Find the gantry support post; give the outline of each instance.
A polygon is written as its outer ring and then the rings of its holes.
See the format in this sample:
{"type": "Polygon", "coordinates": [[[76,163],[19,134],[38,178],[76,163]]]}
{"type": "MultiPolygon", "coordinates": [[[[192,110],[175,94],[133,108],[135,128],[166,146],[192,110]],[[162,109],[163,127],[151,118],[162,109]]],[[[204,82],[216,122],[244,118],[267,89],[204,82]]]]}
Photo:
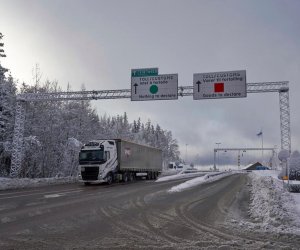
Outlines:
{"type": "Polygon", "coordinates": [[[13,177],[18,177],[21,166],[23,153],[24,132],[25,118],[25,108],[26,103],[23,101],[17,101],[16,106],[15,123],[13,139],[12,150],[12,156],[11,163],[10,176],[13,177]]]}
{"type": "Polygon", "coordinates": [[[284,149],[288,150],[291,154],[291,139],[290,120],[290,116],[289,97],[289,89],[287,88],[283,88],[279,90],[279,95],[280,115],[280,119],[281,139],[281,149],[284,149]]]}

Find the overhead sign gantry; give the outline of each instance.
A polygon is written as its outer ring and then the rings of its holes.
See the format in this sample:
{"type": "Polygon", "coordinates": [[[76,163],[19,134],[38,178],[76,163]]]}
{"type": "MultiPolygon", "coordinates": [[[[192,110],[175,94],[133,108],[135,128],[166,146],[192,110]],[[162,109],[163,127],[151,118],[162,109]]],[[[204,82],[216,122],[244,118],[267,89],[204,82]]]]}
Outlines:
{"type": "Polygon", "coordinates": [[[237,151],[238,153],[238,167],[240,167],[240,152],[253,151],[272,151],[272,160],[274,157],[276,148],[214,148],[214,170],[216,170],[217,169],[216,164],[216,153],[224,151],[224,152],[231,151],[237,151]]]}
{"type": "MultiPolygon", "coordinates": [[[[178,74],[164,75],[158,75],[158,68],[147,68],[145,69],[136,69],[131,71],[131,89],[107,90],[102,90],[63,92],[39,93],[25,93],[17,95],[15,122],[12,149],[12,154],[10,174],[11,177],[16,177],[18,176],[22,161],[24,138],[24,130],[26,107],[26,102],[56,101],[73,100],[95,100],[116,99],[131,98],[131,100],[163,100],[178,99],[178,96],[193,96],[196,100],[194,93],[196,91],[200,93],[200,86],[197,82],[205,78],[196,75],[193,86],[184,86],[178,87],[178,74]],[[166,83],[156,83],[162,79],[156,77],[172,76],[172,79],[168,79],[166,83]],[[142,88],[147,93],[140,96],[136,96],[142,93],[142,88]],[[143,78],[147,78],[144,84],[140,84],[145,81],[137,78],[143,78]],[[143,95],[150,95],[151,97],[142,98],[143,95]],[[164,85],[169,87],[164,89],[164,85]],[[157,87],[151,87],[155,85],[157,87]]],[[[285,149],[291,152],[290,112],[289,101],[289,86],[287,81],[273,82],[246,83],[246,93],[240,95],[242,96],[248,93],[256,93],[275,92],[279,93],[280,117],[281,139],[281,149],[285,149]]],[[[220,82],[211,81],[215,93],[225,93],[227,90],[227,80],[222,78],[220,82]]]]}

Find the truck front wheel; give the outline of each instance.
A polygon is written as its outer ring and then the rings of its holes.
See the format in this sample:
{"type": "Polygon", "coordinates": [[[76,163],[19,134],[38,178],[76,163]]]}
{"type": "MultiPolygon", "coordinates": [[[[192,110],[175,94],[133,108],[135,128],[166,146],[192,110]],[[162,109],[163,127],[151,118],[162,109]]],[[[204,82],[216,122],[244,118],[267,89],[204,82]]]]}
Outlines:
{"type": "Polygon", "coordinates": [[[109,185],[112,184],[113,180],[113,177],[111,173],[109,173],[106,178],[106,180],[109,185]]]}

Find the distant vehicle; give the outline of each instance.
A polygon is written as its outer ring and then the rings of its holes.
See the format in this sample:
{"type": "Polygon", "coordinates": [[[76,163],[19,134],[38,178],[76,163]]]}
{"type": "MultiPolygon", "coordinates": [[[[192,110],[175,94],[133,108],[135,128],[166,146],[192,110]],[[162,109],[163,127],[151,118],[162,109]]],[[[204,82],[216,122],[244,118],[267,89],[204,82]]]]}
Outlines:
{"type": "Polygon", "coordinates": [[[178,170],[182,170],[183,168],[183,164],[179,163],[171,162],[168,164],[168,169],[178,170]]]}
{"type": "Polygon", "coordinates": [[[289,179],[292,180],[296,180],[300,181],[300,171],[294,170],[295,169],[291,170],[290,169],[289,179]]]}
{"type": "Polygon", "coordinates": [[[258,166],[257,165],[256,170],[269,170],[269,168],[265,166],[258,166]]]}
{"type": "Polygon", "coordinates": [[[111,140],[93,140],[83,146],[79,154],[79,176],[81,181],[86,185],[93,183],[107,182],[109,184],[121,181],[126,182],[134,180],[135,178],[144,176],[148,179],[156,179],[162,170],[162,151],[159,149],[123,140],[119,139],[115,139],[111,140]]]}

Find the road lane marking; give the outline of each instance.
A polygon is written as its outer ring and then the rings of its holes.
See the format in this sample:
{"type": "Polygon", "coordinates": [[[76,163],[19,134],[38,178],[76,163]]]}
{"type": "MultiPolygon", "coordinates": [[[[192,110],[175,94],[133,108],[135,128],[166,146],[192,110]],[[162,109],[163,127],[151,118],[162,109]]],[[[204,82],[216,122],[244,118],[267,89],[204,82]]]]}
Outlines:
{"type": "MultiPolygon", "coordinates": [[[[10,199],[14,198],[23,197],[29,196],[40,195],[44,195],[53,193],[56,191],[49,191],[47,192],[34,193],[28,194],[18,195],[6,197],[0,197],[0,200],[10,199]]],[[[67,191],[75,191],[79,190],[82,191],[86,189],[70,189],[68,190],[64,190],[67,191]]],[[[62,191],[64,191],[63,189],[62,191]]]]}
{"type": "Polygon", "coordinates": [[[44,198],[56,198],[67,195],[68,194],[73,193],[77,193],[82,191],[84,190],[77,190],[79,191],[64,192],[57,193],[44,195],[44,198]]]}
{"type": "Polygon", "coordinates": [[[1,223],[5,224],[3,223],[7,223],[15,221],[17,219],[14,217],[3,217],[2,219],[1,217],[1,221],[0,219],[1,223]]]}
{"type": "Polygon", "coordinates": [[[55,198],[60,197],[66,195],[64,194],[50,194],[48,195],[44,195],[44,198],[55,198]]]}
{"type": "MultiPolygon", "coordinates": [[[[34,192],[38,192],[42,190],[30,190],[28,191],[21,191],[13,192],[5,193],[1,193],[0,196],[11,195],[18,194],[27,193],[34,192]]],[[[4,191],[6,190],[2,190],[0,191],[4,191]]]]}

